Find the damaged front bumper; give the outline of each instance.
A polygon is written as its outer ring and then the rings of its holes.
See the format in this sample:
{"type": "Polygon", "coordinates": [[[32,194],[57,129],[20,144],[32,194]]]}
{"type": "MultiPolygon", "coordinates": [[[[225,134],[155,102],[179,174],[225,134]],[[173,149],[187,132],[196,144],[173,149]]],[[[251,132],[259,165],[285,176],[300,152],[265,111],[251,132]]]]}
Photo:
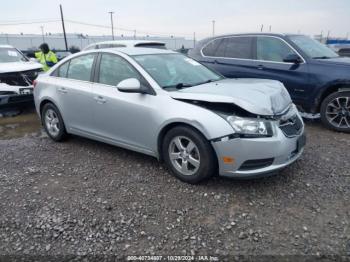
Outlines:
{"type": "Polygon", "coordinates": [[[296,161],[302,154],[304,149],[305,143],[304,125],[300,117],[302,127],[300,129],[297,134],[287,136],[284,130],[275,122],[273,127],[274,131],[274,135],[271,137],[257,138],[234,138],[230,139],[224,138],[219,141],[212,141],[212,145],[217,155],[219,166],[219,175],[236,178],[251,178],[270,175],[296,161]],[[228,158],[232,161],[227,161],[228,158]]]}
{"type": "Polygon", "coordinates": [[[8,89],[0,88],[0,108],[24,107],[34,105],[33,92],[33,86],[18,86],[14,87],[11,87],[11,89],[8,89]]]}

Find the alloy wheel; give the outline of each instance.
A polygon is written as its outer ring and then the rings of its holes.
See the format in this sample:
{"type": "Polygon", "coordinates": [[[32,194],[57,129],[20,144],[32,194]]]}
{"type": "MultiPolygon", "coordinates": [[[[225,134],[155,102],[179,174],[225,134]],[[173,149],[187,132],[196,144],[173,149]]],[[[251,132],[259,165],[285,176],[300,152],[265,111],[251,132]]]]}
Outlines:
{"type": "Polygon", "coordinates": [[[348,97],[338,97],[329,102],[326,109],[326,117],[329,123],[335,127],[340,128],[350,128],[350,98],[348,97]]]}
{"type": "Polygon", "coordinates": [[[194,175],[200,167],[200,156],[198,148],[194,142],[190,138],[183,136],[176,136],[170,142],[168,151],[170,160],[172,164],[175,168],[177,170],[182,174],[188,176],[194,175]]]}
{"type": "Polygon", "coordinates": [[[48,109],[45,113],[45,123],[47,130],[50,134],[51,136],[55,137],[59,134],[60,130],[60,126],[59,119],[57,114],[54,110],[50,109],[48,109]]]}

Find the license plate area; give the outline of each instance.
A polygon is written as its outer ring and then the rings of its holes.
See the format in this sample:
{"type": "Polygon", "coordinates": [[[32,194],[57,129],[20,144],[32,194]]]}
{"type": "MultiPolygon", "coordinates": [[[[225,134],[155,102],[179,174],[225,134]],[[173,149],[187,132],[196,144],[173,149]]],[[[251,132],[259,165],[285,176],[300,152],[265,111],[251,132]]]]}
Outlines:
{"type": "Polygon", "coordinates": [[[24,94],[22,95],[28,94],[32,94],[33,93],[33,89],[31,88],[20,88],[19,90],[20,94],[24,94]]]}

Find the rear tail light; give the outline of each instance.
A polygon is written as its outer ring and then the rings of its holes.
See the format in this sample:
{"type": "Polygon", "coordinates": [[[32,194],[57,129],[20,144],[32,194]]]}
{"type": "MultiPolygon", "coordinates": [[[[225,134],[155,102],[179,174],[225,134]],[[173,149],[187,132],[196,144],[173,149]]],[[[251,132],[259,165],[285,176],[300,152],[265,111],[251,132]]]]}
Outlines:
{"type": "Polygon", "coordinates": [[[32,82],[33,86],[33,88],[35,88],[38,82],[36,81],[38,80],[33,80],[33,84],[32,82]]]}

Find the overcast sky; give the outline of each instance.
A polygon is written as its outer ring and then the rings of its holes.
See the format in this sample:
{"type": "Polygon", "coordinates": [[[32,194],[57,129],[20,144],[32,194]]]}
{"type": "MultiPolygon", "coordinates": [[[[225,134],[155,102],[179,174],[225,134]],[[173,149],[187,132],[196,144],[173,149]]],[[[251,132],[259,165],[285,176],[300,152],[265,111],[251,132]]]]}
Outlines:
{"type": "MultiPolygon", "coordinates": [[[[212,34],[212,20],[216,20],[216,34],[240,32],[253,32],[260,31],[261,24],[264,24],[264,30],[268,32],[270,24],[273,32],[295,33],[300,32],[306,34],[320,34],[322,30],[324,35],[330,30],[332,36],[345,37],[350,30],[350,0],[122,0],[76,0],[72,1],[66,0],[33,0],[29,1],[23,0],[5,0],[1,2],[0,15],[0,33],[41,33],[40,25],[44,25],[45,32],[61,32],[61,24],[57,22],[10,26],[2,24],[10,22],[28,22],[60,19],[59,4],[63,5],[65,19],[100,25],[110,25],[109,11],[115,11],[115,27],[136,30],[144,35],[144,32],[154,35],[170,35],[192,37],[194,31],[199,39],[212,34]]],[[[74,24],[67,21],[66,28],[68,33],[99,34],[110,34],[110,29],[74,24]]],[[[132,32],[117,30],[117,34],[131,35],[132,32]]]]}

